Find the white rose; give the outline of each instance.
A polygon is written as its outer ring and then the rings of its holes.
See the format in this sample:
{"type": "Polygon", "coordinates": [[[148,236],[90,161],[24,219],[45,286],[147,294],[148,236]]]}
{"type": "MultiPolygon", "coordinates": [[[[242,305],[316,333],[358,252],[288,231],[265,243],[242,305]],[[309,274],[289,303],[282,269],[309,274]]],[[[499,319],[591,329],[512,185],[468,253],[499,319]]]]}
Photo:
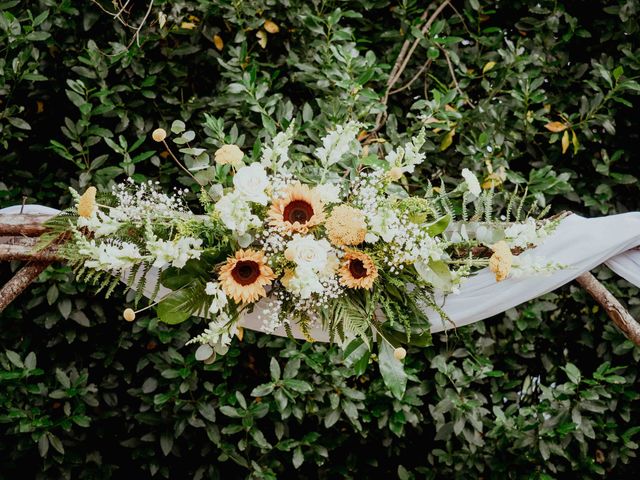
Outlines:
{"type": "Polygon", "coordinates": [[[263,205],[267,205],[268,199],[265,190],[269,184],[268,176],[263,166],[259,163],[254,163],[238,170],[233,179],[235,190],[242,198],[248,201],[263,205]]]}
{"type": "Polygon", "coordinates": [[[466,183],[469,190],[473,195],[478,196],[481,194],[481,187],[477,178],[468,168],[464,168],[461,173],[466,183]]]}
{"type": "Polygon", "coordinates": [[[287,248],[284,254],[286,259],[297,264],[298,266],[308,268],[316,272],[322,270],[326,265],[331,246],[326,239],[317,240],[310,236],[306,236],[296,235],[292,240],[287,243],[287,248]]]}
{"type": "Polygon", "coordinates": [[[331,183],[326,184],[318,185],[313,190],[319,194],[321,200],[326,204],[337,203],[341,202],[341,190],[339,186],[331,183]]]}

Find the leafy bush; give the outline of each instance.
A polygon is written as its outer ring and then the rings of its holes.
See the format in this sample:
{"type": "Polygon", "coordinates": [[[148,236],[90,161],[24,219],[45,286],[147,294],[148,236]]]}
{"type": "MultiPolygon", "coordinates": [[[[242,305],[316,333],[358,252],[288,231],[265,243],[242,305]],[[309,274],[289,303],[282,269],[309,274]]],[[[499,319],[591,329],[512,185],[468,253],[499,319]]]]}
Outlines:
{"type": "MultiPolygon", "coordinates": [[[[164,188],[193,185],[148,138],[151,130],[180,118],[212,149],[227,141],[254,152],[279,129],[295,121],[299,136],[316,139],[334,123],[357,118],[368,126],[361,139],[373,153],[384,149],[385,138],[399,143],[426,122],[428,161],[408,181],[418,193],[428,179],[470,168],[498,189],[504,176],[524,186],[541,208],[551,202],[555,212],[567,209],[591,216],[638,210],[635,112],[640,64],[637,0],[498,2],[470,0],[447,3],[426,29],[421,28],[441,3],[424,7],[413,1],[183,1],[130,2],[119,12],[107,1],[3,0],[0,4],[0,144],[0,206],[26,202],[63,207],[71,202],[66,187],[106,189],[126,176],[159,181],[164,188]],[[412,53],[397,82],[389,82],[405,40],[412,53]]],[[[413,478],[573,478],[622,477],[638,470],[639,383],[636,366],[640,353],[577,286],[568,286],[490,320],[434,337],[434,348],[408,351],[409,386],[401,401],[391,397],[377,373],[376,358],[361,354],[347,358],[329,345],[305,344],[249,332],[217,363],[203,367],[184,344],[196,318],[174,329],[159,323],[150,310],[131,326],[120,321],[126,298],[98,299],[88,286],[74,282],[67,268],[56,264],[2,314],[0,366],[0,478],[108,478],[128,472],[163,478],[354,478],[358,476],[413,478]],[[345,363],[357,362],[357,376],[345,363]]],[[[638,289],[602,269],[597,275],[638,315],[638,289]]],[[[3,265],[0,280],[8,279],[18,265],[3,265]]]]}

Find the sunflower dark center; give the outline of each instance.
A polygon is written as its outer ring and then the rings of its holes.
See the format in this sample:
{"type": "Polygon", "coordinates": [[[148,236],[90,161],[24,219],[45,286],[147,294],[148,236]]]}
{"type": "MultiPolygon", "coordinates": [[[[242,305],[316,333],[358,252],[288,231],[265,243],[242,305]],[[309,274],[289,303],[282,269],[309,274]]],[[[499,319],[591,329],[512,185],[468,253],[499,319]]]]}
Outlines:
{"type": "Polygon", "coordinates": [[[243,286],[251,284],[259,277],[260,273],[260,269],[259,264],[255,262],[250,260],[243,260],[237,262],[231,273],[235,281],[243,286]]]}
{"type": "Polygon", "coordinates": [[[314,213],[313,208],[308,202],[301,200],[294,200],[287,205],[284,209],[283,216],[284,220],[292,224],[296,222],[300,224],[306,224],[310,220],[314,213]]]}
{"type": "Polygon", "coordinates": [[[367,270],[364,265],[362,261],[358,259],[352,259],[349,263],[349,270],[354,279],[359,279],[367,276],[367,270]]]}

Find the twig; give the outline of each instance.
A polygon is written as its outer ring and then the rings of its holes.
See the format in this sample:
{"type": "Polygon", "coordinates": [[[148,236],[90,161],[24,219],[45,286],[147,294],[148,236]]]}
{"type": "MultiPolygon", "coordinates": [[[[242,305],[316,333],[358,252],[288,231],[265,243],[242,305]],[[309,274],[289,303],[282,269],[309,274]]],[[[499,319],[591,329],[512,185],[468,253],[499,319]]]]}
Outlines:
{"type": "Polygon", "coordinates": [[[196,184],[200,186],[205,192],[210,199],[215,203],[215,200],[210,194],[202,183],[199,182],[196,178],[179,160],[172,151],[166,140],[161,140],[167,151],[176,164],[196,182],[196,184]]]}
{"type": "Polygon", "coordinates": [[[464,98],[465,97],[464,93],[461,89],[457,80],[453,66],[449,56],[445,49],[439,45],[436,46],[441,50],[445,57],[455,88],[464,99],[467,104],[472,107],[474,106],[472,102],[467,98],[464,98]]]}
{"type": "Polygon", "coordinates": [[[636,321],[622,304],[607,290],[605,286],[601,283],[590,273],[586,272],[575,279],[602,307],[613,322],[623,333],[626,337],[636,345],[640,346],[640,324],[636,321]]]}
{"type": "Polygon", "coordinates": [[[118,20],[119,21],[125,26],[132,29],[135,28],[130,25],[120,18],[120,16],[125,10],[131,0],[127,0],[120,10],[116,13],[111,12],[106,9],[96,0],[92,0],[92,2],[96,5],[102,10],[109,15],[113,17],[114,20],[118,20]]]}
{"type": "MultiPolygon", "coordinates": [[[[421,38],[417,38],[412,42],[406,40],[403,45],[389,76],[385,93],[381,103],[386,106],[393,87],[395,85],[406,68],[410,59],[420,42],[421,38]]],[[[436,9],[426,22],[421,29],[422,34],[426,34],[438,16],[450,2],[452,0],[444,0],[436,9]]],[[[376,123],[374,127],[366,137],[374,136],[380,129],[386,120],[386,113],[382,111],[376,116],[376,123]]],[[[426,10],[421,17],[422,21],[427,18],[428,10],[426,10]]]]}
{"type": "Polygon", "coordinates": [[[432,62],[432,59],[428,59],[422,66],[412,79],[403,86],[389,92],[389,96],[400,92],[410,87],[422,74],[425,70],[429,68],[432,62]]]}
{"type": "Polygon", "coordinates": [[[154,0],[150,0],[149,5],[147,11],[140,24],[135,31],[134,35],[130,43],[128,44],[127,49],[130,48],[134,41],[136,41],[138,47],[140,46],[139,37],[140,32],[151,12],[153,5],[154,0]]]}

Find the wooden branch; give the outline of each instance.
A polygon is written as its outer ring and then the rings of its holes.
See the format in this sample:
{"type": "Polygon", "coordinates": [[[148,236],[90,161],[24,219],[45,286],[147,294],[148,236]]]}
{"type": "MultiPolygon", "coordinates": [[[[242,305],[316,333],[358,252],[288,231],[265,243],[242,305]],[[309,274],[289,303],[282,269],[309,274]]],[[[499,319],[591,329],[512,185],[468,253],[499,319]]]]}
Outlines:
{"type": "Polygon", "coordinates": [[[0,237],[0,261],[46,261],[51,262],[63,259],[57,253],[55,247],[48,248],[38,252],[34,252],[34,248],[38,239],[26,237],[0,237]]]}
{"type": "Polygon", "coordinates": [[[590,273],[586,272],[575,279],[602,307],[617,327],[622,331],[624,335],[636,345],[640,346],[640,324],[636,321],[622,304],[607,290],[605,286],[601,283],[590,273]]]}
{"type": "Polygon", "coordinates": [[[52,262],[44,261],[29,262],[18,271],[11,280],[8,281],[0,290],[0,313],[38,277],[47,267],[52,262]]]}
{"type": "Polygon", "coordinates": [[[53,216],[49,214],[3,214],[0,218],[0,236],[6,236],[21,235],[31,237],[36,237],[41,235],[48,231],[48,228],[41,225],[53,216]]]}

